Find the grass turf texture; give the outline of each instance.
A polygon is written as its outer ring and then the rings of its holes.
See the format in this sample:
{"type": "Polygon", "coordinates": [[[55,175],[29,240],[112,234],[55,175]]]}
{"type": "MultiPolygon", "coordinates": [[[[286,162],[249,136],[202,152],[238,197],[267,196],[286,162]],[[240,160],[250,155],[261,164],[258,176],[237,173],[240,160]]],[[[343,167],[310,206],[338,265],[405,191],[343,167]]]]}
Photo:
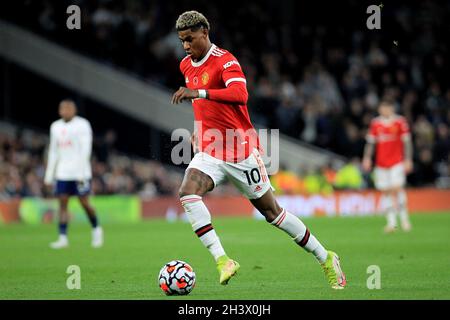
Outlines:
{"type": "Polygon", "coordinates": [[[287,235],[264,222],[246,218],[217,218],[212,221],[229,256],[240,262],[241,268],[237,276],[232,279],[227,287],[219,285],[218,276],[213,259],[194,234],[189,224],[181,222],[169,223],[162,220],[155,220],[126,225],[105,224],[105,246],[100,249],[90,248],[90,227],[86,224],[74,224],[69,227],[70,248],[56,252],[47,246],[56,237],[54,225],[29,226],[21,225],[0,226],[0,299],[223,299],[450,299],[450,214],[412,215],[413,230],[409,233],[398,232],[386,235],[381,231],[386,220],[382,217],[312,218],[303,220],[322,243],[340,255],[342,266],[348,278],[347,289],[338,291],[330,289],[319,265],[314,258],[291,241],[287,235]],[[166,297],[158,286],[157,277],[161,266],[172,259],[183,259],[192,265],[197,276],[197,283],[191,295],[179,297],[166,297]],[[66,281],[69,276],[66,272],[68,265],[78,265],[81,269],[81,290],[67,290],[66,281]],[[369,265],[378,265],[381,270],[381,290],[369,290],[366,285],[368,276],[367,269],[369,265]]]}

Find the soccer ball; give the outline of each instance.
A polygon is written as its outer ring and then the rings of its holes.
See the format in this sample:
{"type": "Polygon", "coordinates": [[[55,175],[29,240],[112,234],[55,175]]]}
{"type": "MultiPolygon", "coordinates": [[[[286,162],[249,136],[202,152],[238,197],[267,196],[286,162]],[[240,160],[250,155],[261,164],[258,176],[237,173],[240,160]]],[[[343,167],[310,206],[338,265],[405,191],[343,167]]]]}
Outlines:
{"type": "Polygon", "coordinates": [[[192,267],[187,263],[183,261],[179,260],[174,260],[165,264],[160,271],[158,281],[159,279],[159,285],[166,295],[187,295],[194,289],[196,277],[192,267]]]}

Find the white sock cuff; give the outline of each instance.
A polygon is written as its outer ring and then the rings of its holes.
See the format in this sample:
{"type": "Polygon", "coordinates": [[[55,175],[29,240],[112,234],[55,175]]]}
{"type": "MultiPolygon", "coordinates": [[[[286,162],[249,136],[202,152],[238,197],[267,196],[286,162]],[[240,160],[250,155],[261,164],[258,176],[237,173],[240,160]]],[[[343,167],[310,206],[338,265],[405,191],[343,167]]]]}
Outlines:
{"type": "Polygon", "coordinates": [[[193,194],[191,195],[187,195],[180,198],[180,200],[183,206],[188,203],[197,202],[202,200],[202,197],[198,195],[193,194]]]}
{"type": "Polygon", "coordinates": [[[286,210],[283,208],[281,212],[271,223],[273,225],[278,226],[283,222],[286,217],[286,210]]]}

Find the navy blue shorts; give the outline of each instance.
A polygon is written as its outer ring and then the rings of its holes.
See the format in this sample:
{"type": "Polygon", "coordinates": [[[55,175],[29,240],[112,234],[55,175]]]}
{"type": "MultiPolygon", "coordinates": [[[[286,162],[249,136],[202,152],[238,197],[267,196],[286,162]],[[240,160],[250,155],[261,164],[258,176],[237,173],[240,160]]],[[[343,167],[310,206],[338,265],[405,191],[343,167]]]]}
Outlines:
{"type": "Polygon", "coordinates": [[[91,189],[90,180],[88,180],[83,182],[75,181],[69,181],[57,180],[55,190],[55,194],[58,195],[71,195],[82,196],[87,195],[90,193],[91,189]]]}

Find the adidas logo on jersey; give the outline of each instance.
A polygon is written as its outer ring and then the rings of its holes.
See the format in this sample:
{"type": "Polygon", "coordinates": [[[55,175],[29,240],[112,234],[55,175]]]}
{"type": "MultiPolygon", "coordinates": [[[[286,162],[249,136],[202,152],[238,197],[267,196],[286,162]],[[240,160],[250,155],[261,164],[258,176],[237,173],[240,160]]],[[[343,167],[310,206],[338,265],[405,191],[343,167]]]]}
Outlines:
{"type": "Polygon", "coordinates": [[[189,80],[187,76],[185,79],[185,82],[186,84],[189,83],[189,80]]]}
{"type": "Polygon", "coordinates": [[[259,185],[257,185],[254,190],[254,192],[257,192],[261,190],[263,188],[259,185]]]}

